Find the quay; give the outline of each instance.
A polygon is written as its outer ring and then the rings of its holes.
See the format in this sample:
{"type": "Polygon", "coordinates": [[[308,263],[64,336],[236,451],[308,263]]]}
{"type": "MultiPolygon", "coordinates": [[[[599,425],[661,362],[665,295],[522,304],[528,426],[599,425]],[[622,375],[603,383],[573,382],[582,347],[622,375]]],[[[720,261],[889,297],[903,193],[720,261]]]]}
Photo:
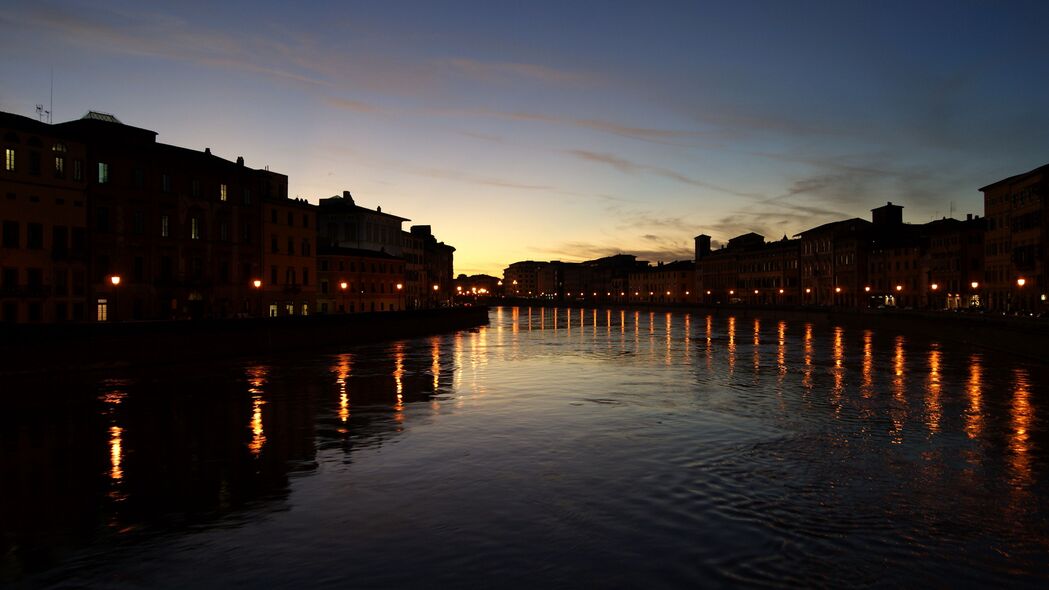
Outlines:
{"type": "Polygon", "coordinates": [[[100,369],[123,366],[145,367],[172,364],[201,362],[260,355],[272,355],[417,337],[474,328],[488,323],[488,307],[474,306],[411,311],[211,320],[157,321],[28,325],[19,324],[0,326],[0,375],[35,374],[100,369]]]}

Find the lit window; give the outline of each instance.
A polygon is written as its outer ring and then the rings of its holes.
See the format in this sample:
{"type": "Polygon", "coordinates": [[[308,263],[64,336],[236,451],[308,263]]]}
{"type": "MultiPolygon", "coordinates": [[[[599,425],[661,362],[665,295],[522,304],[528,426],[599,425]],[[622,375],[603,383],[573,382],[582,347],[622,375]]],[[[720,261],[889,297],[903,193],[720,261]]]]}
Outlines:
{"type": "Polygon", "coordinates": [[[190,238],[195,240],[200,238],[200,222],[198,217],[192,217],[190,227],[190,238]]]}
{"type": "Polygon", "coordinates": [[[108,320],[108,303],[107,299],[101,298],[97,300],[97,310],[96,319],[100,322],[104,322],[108,320]]]}
{"type": "Polygon", "coordinates": [[[161,215],[161,237],[169,237],[170,233],[169,215],[161,215]]]}
{"type": "Polygon", "coordinates": [[[227,201],[227,184],[219,184],[219,195],[220,201],[227,201]]]}
{"type": "Polygon", "coordinates": [[[5,170],[10,171],[15,171],[15,150],[12,148],[5,148],[5,170]]]}
{"type": "Polygon", "coordinates": [[[64,177],[64,157],[60,156],[55,156],[55,166],[54,170],[56,178],[60,178],[64,177]]]}
{"type": "Polygon", "coordinates": [[[73,181],[79,181],[83,180],[83,166],[81,160],[77,159],[78,160],[74,160],[74,166],[73,181]]]}
{"type": "Polygon", "coordinates": [[[98,164],[98,183],[103,184],[107,183],[109,178],[109,167],[108,163],[100,162],[98,164]]]}

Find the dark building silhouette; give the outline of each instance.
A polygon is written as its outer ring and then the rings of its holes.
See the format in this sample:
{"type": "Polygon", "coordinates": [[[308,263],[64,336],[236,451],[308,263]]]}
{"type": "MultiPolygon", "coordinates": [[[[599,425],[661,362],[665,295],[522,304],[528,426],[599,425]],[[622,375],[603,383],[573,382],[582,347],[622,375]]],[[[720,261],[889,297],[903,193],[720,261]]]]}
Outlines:
{"type": "Polygon", "coordinates": [[[349,193],[321,200],[319,206],[288,197],[286,175],[245,166],[242,156],[230,161],[210,153],[156,142],[157,132],[125,124],[112,115],[90,112],[81,119],[52,125],[7,113],[0,113],[4,162],[0,179],[0,321],[13,322],[105,321],[307,315],[317,310],[318,246],[355,249],[401,260],[406,247],[413,258],[411,270],[398,262],[403,274],[395,280],[410,297],[374,299],[380,308],[435,307],[451,303],[453,247],[435,240],[428,226],[415,226],[410,233],[400,231],[405,218],[357,206],[349,193]]]}
{"type": "Polygon", "coordinates": [[[85,192],[88,183],[86,169],[88,163],[87,150],[82,142],[69,139],[52,127],[36,120],[0,112],[0,136],[4,160],[0,175],[0,320],[7,322],[55,322],[84,320],[87,315],[87,202],[85,192]]]}
{"type": "Polygon", "coordinates": [[[1049,164],[1033,170],[1003,179],[983,187],[986,228],[985,245],[986,249],[984,283],[977,291],[985,298],[987,308],[996,311],[1049,311],[1049,285],[1046,266],[1049,247],[1049,164]]]}

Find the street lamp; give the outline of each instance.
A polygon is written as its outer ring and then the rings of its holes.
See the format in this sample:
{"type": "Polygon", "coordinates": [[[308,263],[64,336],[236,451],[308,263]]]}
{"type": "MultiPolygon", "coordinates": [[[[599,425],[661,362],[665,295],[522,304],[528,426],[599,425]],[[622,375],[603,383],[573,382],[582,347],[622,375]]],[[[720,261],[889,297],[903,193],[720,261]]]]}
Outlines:
{"type": "Polygon", "coordinates": [[[262,313],[262,303],[261,294],[262,280],[258,279],[254,279],[251,284],[256,291],[257,307],[257,317],[261,317],[262,313]]]}
{"type": "Polygon", "coordinates": [[[345,306],[345,302],[346,292],[349,286],[347,281],[340,281],[339,285],[341,292],[341,297],[342,303],[340,307],[343,313],[346,313],[345,306]]]}
{"type": "Polygon", "coordinates": [[[121,280],[121,276],[117,275],[112,275],[109,280],[112,286],[114,287],[113,292],[113,313],[108,314],[110,320],[115,321],[117,305],[116,287],[120,286],[121,280]]]}

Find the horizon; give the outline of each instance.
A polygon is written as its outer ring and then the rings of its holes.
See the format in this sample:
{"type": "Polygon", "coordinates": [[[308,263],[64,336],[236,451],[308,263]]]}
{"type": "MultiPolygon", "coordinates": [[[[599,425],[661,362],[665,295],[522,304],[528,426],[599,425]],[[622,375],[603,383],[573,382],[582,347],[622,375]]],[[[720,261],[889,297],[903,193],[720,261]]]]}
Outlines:
{"type": "Polygon", "coordinates": [[[195,149],[289,175],[289,196],[316,201],[349,190],[360,205],[401,214],[457,249],[455,274],[500,276],[507,264],[523,260],[582,261],[625,252],[654,263],[693,258],[692,237],[705,232],[718,244],[751,230],[773,240],[837,219],[861,217],[888,201],[905,206],[905,221],[915,223],[985,212],[978,188],[1049,162],[1049,141],[1040,132],[1049,122],[1049,82],[1035,76],[1049,43],[1037,30],[1049,12],[1041,3],[1012,2],[1008,9],[955,3],[811,4],[796,8],[758,2],[728,7],[666,2],[644,8],[622,4],[610,10],[539,3],[513,8],[464,1],[447,10],[431,5],[315,3],[316,11],[234,3],[199,11],[195,2],[173,9],[123,2],[16,2],[1,18],[11,33],[0,42],[8,58],[0,67],[0,110],[33,118],[36,104],[47,104],[54,72],[54,123],[76,119],[91,109],[112,114],[126,124],[157,131],[159,142],[195,149]]]}

